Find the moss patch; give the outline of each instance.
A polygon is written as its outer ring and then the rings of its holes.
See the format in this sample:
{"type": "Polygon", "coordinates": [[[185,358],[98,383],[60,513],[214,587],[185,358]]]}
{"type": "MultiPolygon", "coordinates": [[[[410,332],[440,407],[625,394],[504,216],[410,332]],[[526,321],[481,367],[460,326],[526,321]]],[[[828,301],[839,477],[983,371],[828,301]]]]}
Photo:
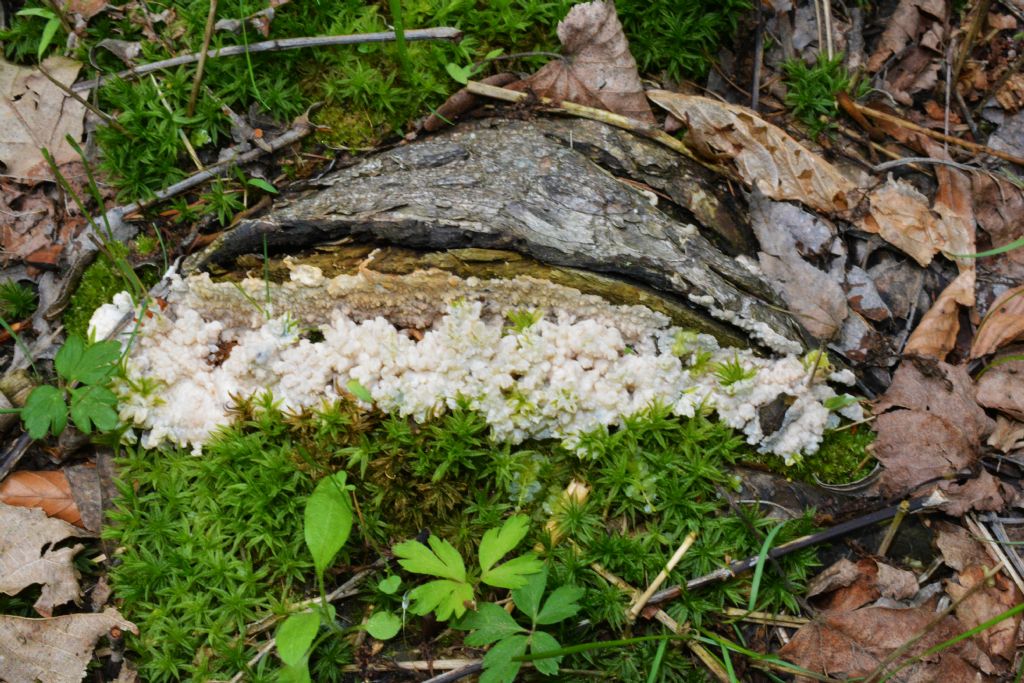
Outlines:
{"type": "MultiPolygon", "coordinates": [[[[109,257],[101,253],[85,271],[64,315],[63,320],[68,333],[87,337],[89,320],[96,309],[100,306],[110,302],[115,294],[130,288],[126,283],[122,272],[109,257]]],[[[138,270],[137,274],[143,285],[148,288],[159,280],[160,274],[156,268],[145,267],[138,270]]],[[[126,259],[129,252],[125,245],[118,243],[112,243],[107,246],[115,259],[126,259]]]]}

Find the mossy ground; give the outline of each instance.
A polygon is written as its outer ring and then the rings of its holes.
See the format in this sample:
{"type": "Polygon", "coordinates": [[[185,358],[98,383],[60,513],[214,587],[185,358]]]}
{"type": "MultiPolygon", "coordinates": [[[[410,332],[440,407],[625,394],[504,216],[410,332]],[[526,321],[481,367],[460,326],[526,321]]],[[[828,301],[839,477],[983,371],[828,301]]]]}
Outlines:
{"type": "MultiPolygon", "coordinates": [[[[349,404],[329,406],[318,414],[284,415],[264,399],[239,405],[237,423],[221,432],[198,458],[183,450],[130,450],[121,463],[121,498],[106,537],[122,549],[111,576],[124,615],[138,624],[143,634],[130,642],[145,681],[227,678],[245,669],[259,642],[242,637],[249,625],[315,593],[311,563],[303,546],[302,513],[305,497],[324,474],[345,468],[354,487],[358,519],[353,535],[329,576],[327,590],[381,557],[388,557],[390,546],[428,529],[469,556],[483,534],[513,510],[528,514],[533,522],[527,544],[541,548],[554,585],[570,583],[585,587],[584,611],[556,634],[566,644],[620,637],[628,628],[624,618],[625,594],[604,582],[589,566],[596,561],[635,586],[647,586],[688,532],[697,530],[699,539],[669,580],[681,581],[716,570],[729,560],[757,554],[769,529],[776,524],[750,505],[731,508],[726,498],[735,485],[729,466],[750,454],[731,430],[704,419],[679,420],[657,406],[616,430],[591,433],[583,440],[591,456],[582,458],[551,441],[512,445],[493,443],[482,417],[460,409],[421,426],[400,417],[361,412],[349,404]],[[574,478],[592,489],[585,501],[566,503],[562,493],[574,478]]],[[[723,628],[723,606],[746,606],[751,580],[741,578],[687,596],[666,607],[671,616],[706,631],[723,628]]],[[[602,672],[616,680],[644,680],[656,642],[567,657],[561,680],[572,680],[572,669],[602,672]]],[[[756,608],[771,611],[795,608],[795,597],[814,562],[814,551],[804,551],[782,559],[783,576],[769,568],[760,587],[756,608]]],[[[357,624],[369,604],[400,610],[401,595],[386,596],[371,588],[396,566],[364,581],[362,596],[338,607],[346,628],[357,624]]],[[[317,650],[313,656],[314,680],[342,680],[340,664],[356,661],[348,643],[331,641],[330,651],[317,650]]],[[[663,666],[661,680],[704,680],[682,649],[672,647],[663,666]]],[[[409,616],[401,647],[427,646],[431,633],[428,621],[409,616]]],[[[807,533],[810,523],[805,518],[787,523],[777,543],[807,533]]],[[[278,665],[273,655],[262,662],[249,680],[271,680],[278,665]]],[[[633,627],[632,634],[662,633],[661,626],[645,622],[633,627]]],[[[433,644],[435,655],[453,640],[433,644]]],[[[417,582],[415,575],[402,575],[407,586],[417,582]]]]}
{"type": "MultiPolygon", "coordinates": [[[[63,316],[64,325],[69,334],[76,334],[87,339],[89,321],[98,307],[111,301],[114,295],[131,287],[131,283],[127,283],[123,272],[112,259],[119,259],[128,264],[129,248],[121,243],[112,242],[106,245],[109,256],[105,253],[100,253],[92,264],[86,268],[63,316]]],[[[135,270],[141,282],[147,288],[159,281],[160,273],[156,267],[143,267],[135,270]]]]}

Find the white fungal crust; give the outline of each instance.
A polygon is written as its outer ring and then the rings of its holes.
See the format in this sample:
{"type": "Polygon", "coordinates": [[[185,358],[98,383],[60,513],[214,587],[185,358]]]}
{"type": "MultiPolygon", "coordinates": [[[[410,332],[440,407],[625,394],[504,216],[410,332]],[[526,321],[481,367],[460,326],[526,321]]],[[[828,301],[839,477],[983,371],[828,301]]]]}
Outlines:
{"type": "MultiPolygon", "coordinates": [[[[826,427],[839,421],[823,404],[837,395],[828,384],[808,378],[828,376],[794,355],[768,360],[741,349],[721,348],[713,337],[673,328],[652,315],[653,324],[641,330],[634,314],[617,317],[615,305],[595,317],[580,318],[570,309],[544,310],[531,325],[512,324],[521,308],[511,307],[499,315],[479,301],[454,301],[429,327],[411,334],[381,317],[356,321],[340,306],[318,328],[322,342],[303,338],[311,328],[286,315],[227,325],[209,316],[189,290],[191,281],[206,289],[212,286],[206,277],[175,282],[166,310],[145,316],[126,366],[128,374],[118,387],[121,418],[142,431],[142,445],[151,448],[166,442],[191,447],[198,453],[215,429],[228,422],[232,399],[269,391],[284,409],[297,410],[337,399],[353,379],[367,389],[380,409],[423,421],[465,402],[485,417],[496,439],[518,443],[529,438],[562,440],[569,447],[581,449],[579,435],[599,427],[613,426],[658,401],[680,416],[713,413],[762,449],[789,461],[817,450],[826,427]],[[789,406],[779,430],[764,434],[758,409],[781,398],[789,406]]],[[[99,328],[124,307],[119,298],[96,312],[93,323],[99,328]]],[[[299,270],[302,285],[327,290],[339,284],[299,270]]],[[[856,420],[860,406],[843,405],[843,415],[856,420]]],[[[836,373],[832,380],[849,381],[848,375],[836,373]]],[[[241,284],[258,296],[254,282],[241,284]]]]}

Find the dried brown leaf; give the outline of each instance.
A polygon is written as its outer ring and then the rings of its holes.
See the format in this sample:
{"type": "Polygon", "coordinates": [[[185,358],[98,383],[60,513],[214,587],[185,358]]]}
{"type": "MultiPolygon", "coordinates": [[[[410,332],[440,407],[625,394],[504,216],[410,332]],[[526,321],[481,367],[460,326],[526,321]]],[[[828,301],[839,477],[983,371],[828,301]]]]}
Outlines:
{"type": "MultiPolygon", "coordinates": [[[[961,601],[954,612],[965,629],[973,628],[997,616],[1020,602],[1023,596],[1011,580],[1000,573],[993,577],[992,581],[961,601]]],[[[1000,621],[977,634],[975,641],[982,650],[991,657],[999,657],[1011,664],[1014,658],[1016,634],[1022,620],[1019,613],[1013,617],[1000,621]]],[[[949,581],[946,586],[947,593],[955,600],[962,598],[975,586],[985,581],[986,565],[972,565],[961,571],[954,581],[949,581]]]]}
{"type": "Polygon", "coordinates": [[[1013,360],[991,368],[981,376],[977,383],[977,392],[978,402],[985,407],[1002,412],[1019,420],[1024,420],[1024,361],[1013,360]]]}
{"type": "Polygon", "coordinates": [[[1024,422],[1012,420],[1002,415],[997,415],[995,428],[987,441],[988,445],[1003,453],[1010,453],[1020,449],[1024,449],[1024,422]]]}
{"type": "Polygon", "coordinates": [[[941,0],[901,0],[895,11],[885,24],[885,29],[874,52],[867,62],[867,70],[873,73],[879,70],[890,56],[900,53],[909,44],[916,43],[923,33],[935,23],[945,18],[945,3],[941,0]]]}
{"type": "MultiPolygon", "coordinates": [[[[1007,245],[1021,236],[1020,227],[1024,222],[1024,191],[1004,179],[984,173],[973,173],[972,178],[972,194],[976,219],[983,232],[978,234],[978,249],[982,251],[1007,245]]],[[[997,274],[1001,280],[1011,282],[1024,280],[1024,248],[1016,249],[982,260],[979,265],[997,274]]]]}
{"type": "Polygon", "coordinates": [[[922,266],[927,266],[937,252],[948,248],[948,244],[939,227],[936,215],[932,213],[927,198],[906,181],[892,179],[891,175],[885,184],[869,193],[868,197],[870,204],[868,213],[860,223],[860,227],[867,232],[875,233],[913,258],[922,266]]]}
{"type": "Polygon", "coordinates": [[[19,471],[11,474],[0,484],[0,502],[13,506],[41,508],[49,517],[55,517],[75,525],[81,526],[82,519],[72,494],[68,480],[62,471],[19,471]]]}
{"type": "MultiPolygon", "coordinates": [[[[971,196],[971,179],[967,174],[956,168],[943,164],[939,164],[934,167],[938,185],[932,208],[940,217],[935,229],[944,245],[943,250],[953,254],[966,254],[975,252],[975,219],[971,196]]],[[[918,138],[927,157],[953,161],[943,145],[921,134],[918,138]]],[[[960,272],[973,271],[975,267],[975,259],[961,259],[957,264],[960,272]]],[[[974,305],[974,291],[972,286],[970,293],[970,302],[963,304],[969,306],[974,305]]]]}
{"type": "Polygon", "coordinates": [[[823,610],[834,611],[850,611],[871,603],[883,596],[895,600],[903,600],[914,596],[918,591],[918,584],[914,574],[868,558],[862,559],[855,563],[843,558],[822,572],[810,582],[807,592],[808,598],[824,595],[825,599],[816,601],[816,606],[823,610]]]}
{"type": "Polygon", "coordinates": [[[557,101],[567,100],[579,104],[603,109],[648,123],[654,123],[654,118],[644,93],[635,62],[615,10],[614,3],[596,0],[574,6],[558,25],[557,32],[566,56],[548,63],[537,72],[521,82],[509,87],[518,90],[531,90],[536,94],[557,101]]]}
{"type": "Polygon", "coordinates": [[[64,5],[65,10],[79,16],[85,21],[87,21],[108,7],[106,0],[65,0],[64,5]]]}
{"type": "Polygon", "coordinates": [[[54,549],[55,544],[72,537],[83,537],[89,534],[63,521],[47,517],[40,509],[15,507],[0,503],[0,592],[15,595],[28,586],[38,584],[43,586],[40,596],[33,607],[43,616],[51,616],[53,608],[79,598],[78,574],[73,565],[73,557],[85,546],[79,545],[54,549]]]}
{"type": "Polygon", "coordinates": [[[705,155],[731,163],[744,181],[768,197],[780,201],[795,201],[820,212],[830,213],[846,211],[853,203],[850,196],[856,189],[855,185],[824,159],[806,149],[778,127],[762,119],[749,109],[699,96],[685,95],[662,90],[648,91],[648,97],[687,125],[687,140],[705,155]]]}
{"type": "MultiPolygon", "coordinates": [[[[830,612],[802,627],[779,652],[782,657],[809,670],[836,678],[851,678],[870,674],[890,652],[905,644],[909,638],[925,629],[935,616],[932,610],[927,608],[894,609],[879,607],[867,607],[853,611],[830,612]]],[[[976,663],[987,669],[993,668],[987,657],[968,639],[952,646],[931,657],[907,667],[889,680],[895,683],[923,683],[937,680],[974,681],[979,674],[976,663]]],[[[950,616],[942,620],[908,651],[908,656],[919,654],[928,648],[957,635],[963,630],[957,620],[950,616]]]]}
{"type": "Polygon", "coordinates": [[[959,329],[960,306],[971,307],[974,303],[975,272],[970,270],[962,273],[944,289],[908,339],[904,352],[908,354],[915,354],[943,360],[954,347],[959,329]]]}
{"type": "Polygon", "coordinates": [[[971,346],[970,357],[976,358],[990,354],[1009,343],[1018,339],[1024,338],[1024,284],[1003,293],[994,302],[980,324],[971,346]]]}
{"type": "Polygon", "coordinates": [[[969,531],[958,525],[938,519],[935,523],[936,536],[935,541],[946,564],[957,571],[962,571],[966,568],[973,565],[986,565],[991,563],[989,558],[980,542],[975,539],[969,531]]]}
{"type": "Polygon", "coordinates": [[[2,679],[8,683],[79,683],[84,677],[98,640],[115,627],[138,635],[138,629],[111,607],[97,614],[75,614],[46,619],[32,619],[10,616],[0,616],[0,656],[2,679]]]}
{"type": "MultiPolygon", "coordinates": [[[[0,128],[0,160],[6,167],[6,174],[20,178],[53,180],[52,175],[40,151],[44,147],[49,150],[58,165],[77,160],[78,156],[65,140],[67,134],[77,141],[82,138],[85,108],[45,77],[39,70],[15,65],[0,59],[0,121],[5,122],[0,128]]],[[[69,86],[73,83],[81,66],[78,62],[58,56],[46,58],[42,65],[54,79],[69,86]]]]}

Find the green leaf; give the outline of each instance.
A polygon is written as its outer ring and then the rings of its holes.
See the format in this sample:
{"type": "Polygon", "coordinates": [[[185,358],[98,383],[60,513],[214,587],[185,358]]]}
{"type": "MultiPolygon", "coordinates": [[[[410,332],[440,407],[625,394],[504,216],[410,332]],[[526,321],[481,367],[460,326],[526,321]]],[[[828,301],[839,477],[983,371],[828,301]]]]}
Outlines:
{"type": "Polygon", "coordinates": [[[490,60],[494,59],[499,56],[503,53],[503,48],[499,48],[489,51],[485,56],[485,60],[490,60]]]}
{"type": "Polygon", "coordinates": [[[401,585],[401,579],[398,575],[393,575],[381,580],[378,584],[377,587],[382,593],[390,595],[395,593],[401,585]]]}
{"type": "Polygon", "coordinates": [[[91,386],[87,385],[71,389],[70,415],[76,426],[85,434],[91,434],[93,424],[100,431],[111,431],[117,426],[118,416],[116,411],[117,399],[113,392],[101,386],[91,386]]]}
{"type": "Polygon", "coordinates": [[[54,359],[54,365],[57,372],[60,376],[71,381],[73,370],[80,365],[85,347],[85,340],[79,335],[73,334],[68,336],[64,344],[57,353],[54,359]]]}
{"type": "Polygon", "coordinates": [[[754,611],[756,608],[756,603],[763,574],[766,559],[775,538],[785,525],[784,523],[779,523],[769,532],[764,541],[760,550],[752,581],[751,590],[748,605],[748,611],[754,611]]]}
{"type": "Polygon", "coordinates": [[[38,46],[37,54],[37,58],[42,61],[46,51],[53,39],[57,31],[60,27],[60,20],[56,17],[49,20],[45,26],[38,46]]]}
{"type": "Polygon", "coordinates": [[[446,70],[451,77],[458,82],[464,85],[467,84],[473,73],[473,69],[472,66],[462,66],[452,63],[446,63],[446,70]]]}
{"type": "Polygon", "coordinates": [[[444,579],[439,579],[420,586],[411,591],[409,596],[412,601],[410,611],[414,614],[422,616],[434,611],[438,621],[446,621],[453,615],[461,618],[473,601],[473,588],[467,583],[444,579]]]}
{"type": "Polygon", "coordinates": [[[284,663],[289,666],[297,666],[306,659],[311,645],[320,627],[320,616],[316,611],[290,614],[278,628],[275,635],[275,641],[279,656],[284,663]]]}
{"type": "Polygon", "coordinates": [[[25,8],[16,12],[16,16],[36,16],[48,19],[53,19],[57,17],[52,10],[44,8],[25,8]]]}
{"type": "Polygon", "coordinates": [[[294,665],[287,665],[281,668],[278,675],[278,680],[282,683],[311,683],[311,679],[308,666],[308,657],[303,657],[301,661],[294,665]]]}
{"type": "Polygon", "coordinates": [[[278,190],[270,183],[260,178],[249,178],[246,184],[248,184],[271,194],[278,194],[278,190]]]}
{"type": "Polygon", "coordinates": [[[473,631],[463,640],[466,645],[477,647],[487,645],[517,633],[525,633],[526,629],[519,625],[502,607],[490,602],[479,605],[476,611],[468,612],[456,627],[460,629],[473,631]]]}
{"type": "Polygon", "coordinates": [[[575,615],[581,608],[577,601],[586,593],[583,588],[572,585],[562,585],[551,593],[537,617],[534,623],[544,625],[554,624],[575,615]]]}
{"type": "Polygon", "coordinates": [[[512,599],[518,609],[530,618],[531,622],[536,622],[547,581],[548,575],[546,570],[542,570],[526,579],[522,586],[512,591],[512,599]]]}
{"type": "Polygon", "coordinates": [[[529,526],[529,518],[524,515],[515,515],[506,520],[502,527],[490,529],[483,535],[479,548],[479,561],[482,571],[486,574],[491,567],[518,545],[527,534],[529,526]]]}
{"type": "MultiPolygon", "coordinates": [[[[559,650],[561,646],[555,638],[546,632],[538,631],[532,634],[530,646],[530,654],[535,655],[559,650]]],[[[533,660],[534,667],[540,672],[549,676],[557,674],[562,656],[555,656],[548,658],[542,658],[533,660]]]]}
{"type": "Polygon", "coordinates": [[[367,621],[366,626],[366,630],[370,635],[378,640],[387,640],[393,638],[400,630],[402,626],[402,620],[396,615],[387,611],[374,612],[367,621]]]}
{"type": "Polygon", "coordinates": [[[76,381],[87,384],[97,384],[105,382],[117,369],[116,364],[121,354],[120,344],[115,341],[105,341],[87,345],[79,335],[70,335],[55,358],[55,367],[60,376],[71,383],[76,381]]]}
{"type": "Polygon", "coordinates": [[[534,553],[529,553],[513,559],[486,572],[481,575],[481,580],[490,586],[513,589],[523,586],[527,581],[526,577],[542,570],[544,566],[543,562],[537,558],[534,553]]]}
{"type": "Polygon", "coordinates": [[[56,436],[64,430],[67,422],[67,408],[63,392],[55,387],[48,385],[42,385],[33,389],[22,409],[21,414],[27,431],[32,439],[41,439],[49,432],[56,436]]]}
{"type": "Polygon", "coordinates": [[[828,398],[823,402],[823,406],[830,411],[836,411],[852,404],[857,403],[857,399],[849,394],[843,394],[828,398]]]}
{"type": "Polygon", "coordinates": [[[358,399],[366,403],[371,404],[373,403],[373,398],[369,390],[356,380],[352,379],[347,382],[346,387],[348,391],[358,399]]]}
{"type": "Polygon", "coordinates": [[[522,663],[513,659],[525,654],[529,640],[528,636],[522,635],[513,635],[499,642],[486,653],[483,659],[483,672],[478,683],[510,683],[514,681],[522,663]]]}
{"type": "Polygon", "coordinates": [[[353,516],[346,484],[346,473],[342,471],[321,480],[307,501],[304,519],[304,534],[306,543],[313,557],[316,571],[321,576],[349,537],[353,521],[353,516]]]}
{"type": "Polygon", "coordinates": [[[417,540],[407,541],[393,546],[393,554],[399,558],[399,564],[407,571],[450,579],[460,582],[466,582],[466,570],[462,559],[457,550],[449,543],[432,535],[428,538],[429,548],[417,540]]]}
{"type": "Polygon", "coordinates": [[[997,255],[1023,247],[1024,247],[1024,236],[1009,243],[996,248],[981,252],[966,254],[948,254],[957,258],[979,258],[997,255]]]}

